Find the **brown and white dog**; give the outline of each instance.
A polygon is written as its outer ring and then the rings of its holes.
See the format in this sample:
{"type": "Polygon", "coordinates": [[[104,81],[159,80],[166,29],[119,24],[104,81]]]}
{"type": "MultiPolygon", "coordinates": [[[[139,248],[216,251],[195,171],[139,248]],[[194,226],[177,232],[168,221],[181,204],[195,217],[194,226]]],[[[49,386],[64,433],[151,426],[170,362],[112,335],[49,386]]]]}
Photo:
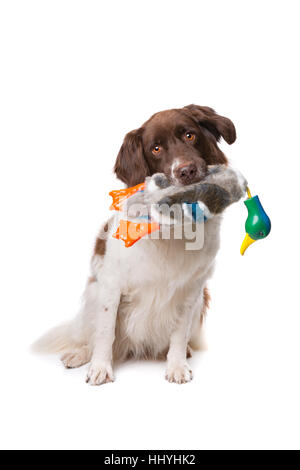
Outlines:
{"type": "MultiPolygon", "coordinates": [[[[87,283],[82,307],[77,317],[70,323],[55,328],[35,344],[38,349],[47,352],[62,352],[62,361],[67,368],[73,368],[91,362],[86,381],[93,385],[100,385],[114,380],[113,362],[131,357],[167,357],[166,379],[171,382],[184,383],[192,380],[192,373],[187,362],[188,349],[199,347],[203,320],[209,301],[209,294],[205,284],[213,272],[214,261],[219,245],[220,215],[216,215],[204,224],[205,235],[203,249],[196,251],[185,251],[185,240],[173,239],[141,240],[130,248],[125,248],[122,243],[110,237],[115,228],[114,216],[104,225],[97,239],[91,265],[91,275],[87,283]]],[[[209,107],[191,105],[180,109],[173,109],[157,113],[138,129],[127,134],[117,157],[115,168],[116,176],[129,186],[136,185],[155,173],[164,173],[172,183],[183,186],[200,181],[205,176],[208,165],[227,163],[227,159],[217,145],[221,136],[230,145],[236,140],[235,127],[230,120],[217,114],[209,107]]]]}

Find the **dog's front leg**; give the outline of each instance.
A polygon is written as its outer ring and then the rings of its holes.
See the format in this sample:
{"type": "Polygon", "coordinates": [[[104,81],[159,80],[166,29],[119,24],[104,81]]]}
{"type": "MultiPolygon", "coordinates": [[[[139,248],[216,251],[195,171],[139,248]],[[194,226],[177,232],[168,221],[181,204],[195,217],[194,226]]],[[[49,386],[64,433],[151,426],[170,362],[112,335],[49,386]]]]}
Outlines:
{"type": "Polygon", "coordinates": [[[120,298],[120,290],[119,288],[112,279],[102,283],[97,293],[95,301],[95,327],[92,358],[86,381],[93,385],[99,385],[113,381],[114,379],[112,364],[112,348],[115,337],[115,329],[116,319],[120,298]]]}
{"type": "Polygon", "coordinates": [[[166,379],[170,382],[174,382],[180,384],[188,382],[193,379],[192,372],[186,359],[187,348],[191,330],[191,327],[195,310],[195,305],[197,298],[193,293],[180,307],[180,311],[179,320],[177,326],[171,335],[169,349],[167,357],[167,362],[166,379]]]}

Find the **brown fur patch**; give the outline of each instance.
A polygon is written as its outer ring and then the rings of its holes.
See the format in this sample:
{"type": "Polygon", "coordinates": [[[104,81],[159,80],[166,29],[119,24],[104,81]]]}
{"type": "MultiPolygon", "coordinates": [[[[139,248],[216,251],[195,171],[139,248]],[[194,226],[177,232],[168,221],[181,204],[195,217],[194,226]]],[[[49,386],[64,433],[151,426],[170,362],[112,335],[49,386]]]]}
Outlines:
{"type": "Polygon", "coordinates": [[[88,284],[90,284],[97,281],[96,277],[94,276],[90,276],[88,279],[88,284]]]}
{"type": "Polygon", "coordinates": [[[186,357],[187,359],[192,357],[192,351],[190,346],[188,344],[186,352],[186,357]]]}
{"type": "Polygon", "coordinates": [[[110,225],[112,218],[107,222],[106,222],[100,230],[99,234],[96,240],[94,250],[94,255],[104,256],[106,251],[106,242],[110,225]]]}
{"type": "Polygon", "coordinates": [[[201,322],[202,323],[206,315],[207,315],[207,311],[210,305],[211,296],[207,287],[205,287],[203,291],[203,303],[200,320],[201,322]]]}
{"type": "Polygon", "coordinates": [[[97,238],[96,241],[94,250],[94,254],[97,255],[101,256],[105,255],[106,249],[106,239],[97,238]]]}

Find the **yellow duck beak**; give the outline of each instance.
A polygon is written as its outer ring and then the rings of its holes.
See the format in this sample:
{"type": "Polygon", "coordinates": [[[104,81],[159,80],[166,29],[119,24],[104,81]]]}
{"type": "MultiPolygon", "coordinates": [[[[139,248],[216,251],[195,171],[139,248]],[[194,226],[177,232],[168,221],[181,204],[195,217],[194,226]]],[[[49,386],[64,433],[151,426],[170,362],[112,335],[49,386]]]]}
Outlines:
{"type": "Polygon", "coordinates": [[[245,255],[244,254],[246,250],[250,245],[256,241],[257,240],[252,239],[248,234],[247,232],[245,236],[245,237],[241,246],[240,251],[241,255],[245,255]]]}

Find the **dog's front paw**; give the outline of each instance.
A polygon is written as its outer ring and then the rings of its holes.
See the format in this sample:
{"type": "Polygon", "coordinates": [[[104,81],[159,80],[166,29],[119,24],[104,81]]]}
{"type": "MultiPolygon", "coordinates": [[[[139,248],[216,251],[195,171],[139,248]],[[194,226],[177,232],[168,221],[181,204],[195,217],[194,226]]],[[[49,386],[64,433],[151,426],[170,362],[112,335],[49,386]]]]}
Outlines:
{"type": "Polygon", "coordinates": [[[91,385],[99,385],[107,383],[115,381],[114,380],[114,376],[112,367],[110,363],[106,363],[92,362],[88,371],[86,382],[90,384],[91,385]]]}
{"type": "Polygon", "coordinates": [[[187,362],[182,362],[184,363],[180,363],[172,364],[168,365],[165,378],[170,382],[181,384],[186,383],[192,380],[193,377],[192,372],[187,362]]]}

